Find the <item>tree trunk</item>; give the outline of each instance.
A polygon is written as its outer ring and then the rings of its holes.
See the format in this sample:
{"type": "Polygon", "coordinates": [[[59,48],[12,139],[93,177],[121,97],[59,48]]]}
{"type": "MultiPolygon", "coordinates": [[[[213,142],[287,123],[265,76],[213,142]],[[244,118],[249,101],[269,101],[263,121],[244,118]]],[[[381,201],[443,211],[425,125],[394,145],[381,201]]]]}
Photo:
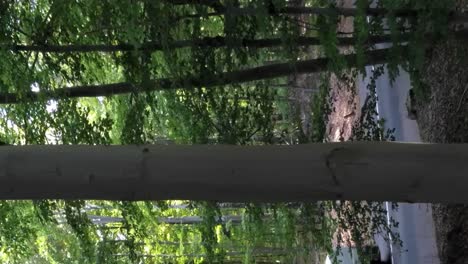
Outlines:
{"type": "Polygon", "coordinates": [[[467,203],[468,199],[466,189],[468,185],[468,144],[415,144],[355,142],[351,143],[312,144],[289,146],[235,146],[213,145],[84,146],[0,146],[0,199],[92,199],[121,200],[163,200],[167,199],[257,202],[336,200],[353,200],[467,203]]]}
{"type": "MultiPolygon", "coordinates": [[[[187,216],[183,217],[158,217],[157,222],[162,224],[177,225],[177,224],[184,225],[190,225],[199,224],[203,222],[203,218],[199,216],[187,216]]],[[[93,215],[88,215],[88,217],[93,224],[100,225],[105,225],[111,223],[118,223],[123,221],[122,217],[103,216],[93,215]]],[[[233,224],[240,224],[242,221],[242,217],[234,215],[223,216],[220,220],[216,219],[215,220],[218,224],[231,222],[233,224]]]]}
{"type": "MultiPolygon", "coordinates": [[[[79,44],[73,45],[51,45],[47,44],[43,45],[0,45],[3,48],[14,52],[27,51],[46,53],[62,53],[85,52],[106,52],[104,53],[123,51],[122,52],[139,50],[140,51],[154,51],[163,50],[164,47],[159,43],[155,42],[142,43],[139,47],[129,44],[105,45],[98,44],[94,45],[79,44]]],[[[211,48],[217,48],[224,47],[228,44],[236,47],[261,48],[266,48],[280,46],[285,44],[281,38],[261,39],[256,40],[242,39],[234,43],[227,43],[224,37],[218,36],[216,37],[207,37],[199,39],[174,41],[166,48],[171,49],[192,47],[211,48]]],[[[310,37],[296,37],[290,45],[309,46],[320,45],[322,44],[318,38],[310,37]]],[[[391,42],[391,35],[383,35],[381,36],[373,36],[369,37],[368,43],[372,45],[391,42]]],[[[355,37],[340,37],[338,40],[338,45],[343,46],[350,46],[356,43],[355,37]]],[[[400,41],[407,41],[410,35],[404,34],[400,41]]]]}
{"type": "Polygon", "coordinates": [[[192,4],[205,5],[205,6],[213,8],[215,11],[222,12],[220,11],[224,10],[224,5],[219,2],[221,1],[217,0],[167,0],[168,3],[175,5],[181,5],[192,4]]]}
{"type": "MultiPolygon", "coordinates": [[[[277,9],[272,9],[268,10],[271,15],[280,14],[286,14],[290,15],[297,14],[310,14],[314,15],[337,16],[346,16],[344,17],[356,16],[360,14],[360,10],[357,8],[338,8],[340,7],[329,8],[294,6],[289,6],[277,9]]],[[[367,16],[383,16],[391,14],[398,17],[404,17],[415,16],[418,14],[418,10],[408,9],[403,9],[391,10],[383,8],[366,8],[363,13],[367,16]]],[[[242,8],[234,7],[228,7],[224,9],[224,13],[231,15],[258,15],[259,10],[256,8],[250,8],[246,7],[242,8]]]]}
{"type": "MultiPolygon", "coordinates": [[[[183,257],[200,258],[208,256],[206,254],[194,253],[188,253],[186,254],[159,254],[155,255],[145,254],[139,254],[137,255],[141,257],[152,258],[179,258],[183,257]]],[[[258,252],[253,252],[249,254],[254,257],[259,257],[280,256],[284,256],[291,252],[286,251],[288,250],[282,249],[271,249],[269,250],[265,250],[258,252]]],[[[241,251],[232,251],[224,253],[227,256],[242,256],[247,254],[247,252],[241,251]]],[[[113,254],[112,256],[122,257],[127,256],[129,256],[129,254],[113,254]]],[[[257,263],[259,262],[254,262],[257,263]]]]}
{"type": "MultiPolygon", "coordinates": [[[[217,206],[221,209],[234,209],[245,208],[245,204],[243,203],[218,203],[217,206]]],[[[89,212],[93,210],[100,210],[104,209],[109,210],[115,209],[115,208],[111,206],[107,206],[90,204],[89,203],[84,207],[84,212],[89,212]]],[[[170,204],[166,206],[171,209],[191,210],[191,207],[187,204],[170,204]]],[[[154,204],[153,207],[155,209],[160,209],[160,207],[156,204],[154,204]]],[[[290,207],[292,206],[293,207],[295,205],[289,205],[290,207]]]]}
{"type": "MultiPolygon", "coordinates": [[[[181,79],[177,79],[163,78],[149,81],[145,89],[139,87],[135,84],[125,82],[100,85],[87,85],[64,88],[60,88],[48,91],[34,92],[31,91],[20,94],[12,93],[0,93],[0,104],[12,104],[35,101],[52,99],[69,98],[86,97],[109,96],[134,92],[147,92],[161,90],[168,90],[172,89],[201,87],[210,88],[210,87],[227,85],[235,83],[242,83],[266,79],[271,79],[288,75],[305,73],[320,72],[328,70],[330,60],[326,58],[308,60],[255,67],[250,69],[228,72],[209,77],[201,76],[187,76],[181,79]]],[[[385,63],[387,57],[388,49],[382,49],[368,52],[366,63],[370,65],[385,63]]],[[[349,66],[356,65],[356,54],[342,56],[349,66]]]]}
{"type": "MultiPolygon", "coordinates": [[[[313,15],[336,16],[353,17],[361,14],[361,12],[358,8],[342,8],[336,7],[332,8],[310,7],[302,7],[289,6],[276,9],[271,7],[267,10],[269,15],[291,15],[306,14],[313,15]]],[[[211,16],[219,16],[223,15],[238,16],[253,16],[258,15],[260,11],[258,8],[244,7],[229,7],[219,6],[215,7],[211,6],[216,11],[208,14],[194,14],[188,15],[182,18],[193,18],[211,16]]],[[[394,9],[392,10],[384,8],[366,8],[362,13],[366,16],[379,16],[381,17],[389,15],[400,17],[416,17],[423,10],[413,9],[394,9]]],[[[468,21],[468,14],[464,12],[459,12],[453,11],[449,13],[449,20],[453,23],[462,23],[468,21]]],[[[194,4],[195,1],[187,0],[185,4],[194,4]]],[[[185,1],[177,1],[179,6],[185,1]]],[[[207,5],[203,3],[196,3],[198,4],[207,5]]]]}
{"type": "MultiPolygon", "coordinates": [[[[315,7],[293,6],[288,6],[276,9],[272,5],[267,6],[269,14],[275,15],[276,14],[301,14],[324,15],[328,15],[355,16],[360,14],[360,10],[356,8],[343,8],[337,7],[331,8],[315,7]]],[[[248,15],[258,15],[259,11],[259,8],[226,6],[222,5],[219,1],[199,0],[173,0],[175,1],[167,1],[175,5],[193,4],[204,5],[213,8],[217,13],[217,15],[225,14],[241,16],[248,15]]],[[[364,14],[368,16],[382,16],[390,14],[397,16],[416,16],[419,10],[407,9],[401,9],[391,10],[383,8],[368,8],[364,10],[364,14]]]]}

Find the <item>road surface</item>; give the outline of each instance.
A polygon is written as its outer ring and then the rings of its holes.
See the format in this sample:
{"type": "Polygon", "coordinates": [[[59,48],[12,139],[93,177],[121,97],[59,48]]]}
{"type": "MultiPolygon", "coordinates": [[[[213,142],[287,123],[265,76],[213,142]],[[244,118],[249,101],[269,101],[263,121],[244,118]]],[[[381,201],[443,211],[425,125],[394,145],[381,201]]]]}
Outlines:
{"type": "MultiPolygon", "coordinates": [[[[441,264],[437,252],[434,224],[432,216],[432,212],[430,204],[415,204],[399,203],[399,207],[398,211],[389,211],[390,216],[400,223],[397,229],[403,242],[402,248],[396,245],[392,245],[393,261],[394,264],[441,264]]],[[[386,73],[377,80],[378,107],[379,117],[386,119],[385,126],[388,128],[395,128],[396,130],[394,134],[397,141],[412,142],[420,142],[419,130],[416,122],[408,118],[405,104],[408,91],[410,87],[410,80],[407,72],[401,71],[399,76],[395,81],[392,88],[388,75],[386,73]]],[[[361,102],[364,102],[366,94],[368,79],[363,79],[359,85],[359,94],[361,102]]],[[[367,67],[368,76],[370,76],[372,67],[367,67]]]]}

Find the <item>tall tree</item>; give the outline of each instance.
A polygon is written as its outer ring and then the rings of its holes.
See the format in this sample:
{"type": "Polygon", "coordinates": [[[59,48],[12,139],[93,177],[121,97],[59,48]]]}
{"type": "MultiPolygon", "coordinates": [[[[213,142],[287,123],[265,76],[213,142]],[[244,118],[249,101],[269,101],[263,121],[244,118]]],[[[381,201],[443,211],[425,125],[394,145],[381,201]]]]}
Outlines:
{"type": "MultiPolygon", "coordinates": [[[[165,78],[154,80],[147,80],[143,88],[138,84],[125,82],[100,85],[88,85],[64,88],[38,92],[29,91],[21,94],[7,93],[0,94],[0,103],[9,104],[14,104],[24,102],[37,101],[41,99],[56,99],[65,98],[88,97],[109,96],[128,93],[186,88],[204,87],[209,88],[215,86],[219,86],[275,78],[294,74],[320,72],[327,70],[331,61],[327,58],[319,58],[310,60],[261,66],[249,69],[223,73],[213,76],[208,77],[202,76],[186,76],[178,80],[165,78]]],[[[376,64],[383,63],[387,60],[388,49],[369,51],[366,64],[372,65],[376,64]]],[[[345,62],[349,65],[357,65],[357,60],[356,55],[352,54],[343,56],[345,62]]]]}
{"type": "MultiPolygon", "coordinates": [[[[86,0],[78,2],[38,0],[0,3],[0,91],[6,104],[0,106],[0,136],[11,144],[39,145],[22,147],[10,146],[0,147],[0,167],[5,168],[4,177],[0,177],[0,198],[65,198],[132,199],[175,198],[249,200],[384,199],[413,201],[454,200],[461,188],[446,193],[449,182],[424,171],[428,166],[409,162],[410,156],[442,161],[448,167],[463,159],[464,147],[400,145],[315,145],[266,147],[272,137],[285,131],[271,118],[275,112],[287,113],[277,98],[287,96],[287,88],[271,89],[269,78],[279,77],[281,83],[289,83],[285,75],[315,71],[339,71],[349,67],[382,62],[398,65],[405,61],[415,61],[411,52],[399,54],[401,50],[419,51],[424,58],[424,46],[413,46],[414,40],[425,41],[427,36],[438,36],[436,28],[448,28],[447,23],[434,17],[450,14],[446,8],[436,9],[433,1],[415,15],[395,17],[391,12],[385,17],[394,22],[390,29],[375,25],[383,14],[373,16],[370,23],[366,23],[367,6],[354,9],[357,25],[348,40],[336,35],[337,9],[309,7],[288,8],[285,2],[273,7],[258,1],[241,1],[243,5],[220,6],[218,1],[114,1],[86,0]],[[244,144],[261,145],[248,147],[159,145],[144,147],[145,143],[157,142],[158,137],[186,143],[244,144]],[[378,36],[391,38],[394,48],[366,53],[378,36]],[[326,59],[310,59],[310,52],[297,46],[321,43],[326,59]],[[320,12],[317,19],[304,24],[293,23],[289,14],[320,12]],[[356,55],[341,57],[339,43],[356,42],[356,55]],[[303,36],[297,34],[304,26],[314,30],[303,36]],[[403,36],[408,36],[410,44],[403,48],[403,36]],[[260,66],[264,61],[278,61],[274,65],[260,66]],[[109,144],[133,144],[138,146],[116,147],[109,144]],[[170,90],[151,93],[142,92],[165,88],[170,90]],[[423,17],[430,17],[433,23],[424,24],[423,17]],[[76,98],[80,96],[95,97],[101,95],[108,98],[76,98]],[[46,143],[59,144],[64,146],[41,146],[46,143]]],[[[264,207],[249,203],[235,213],[243,218],[243,224],[234,226],[216,221],[223,214],[214,202],[193,203],[193,211],[183,212],[160,205],[156,209],[151,203],[120,201],[92,201],[104,207],[91,212],[86,209],[87,201],[38,200],[1,203],[0,258],[1,262],[64,263],[138,263],[152,255],[178,255],[180,263],[237,261],[228,257],[233,244],[247,254],[244,259],[251,262],[258,260],[248,256],[258,245],[275,246],[288,250],[311,238],[324,249],[330,250],[330,238],[334,230],[322,208],[330,208],[329,202],[302,204],[294,210],[283,205],[271,204],[264,207]],[[155,218],[202,216],[197,228],[177,225],[157,225],[155,218]],[[119,219],[119,223],[95,227],[87,214],[119,219]],[[173,248],[155,243],[162,238],[181,243],[173,248]],[[265,214],[274,215],[274,222],[266,224],[262,219],[265,214]],[[104,243],[124,237],[124,243],[104,243]],[[58,219],[66,219],[67,223],[56,224],[58,219]],[[54,247],[64,249],[62,254],[57,253],[54,247]],[[187,258],[190,254],[204,257],[187,258]],[[298,222],[304,230],[297,230],[298,222]]],[[[354,209],[341,214],[357,220],[361,212],[373,212],[380,217],[371,223],[386,223],[386,216],[379,205],[373,203],[345,202],[333,207],[335,211],[348,205],[354,209]]],[[[320,99],[314,108],[314,126],[320,126],[326,113],[327,89],[321,88],[320,99]]],[[[370,220],[360,219],[355,222],[368,235],[370,220]]],[[[401,3],[390,10],[416,10],[401,3]]],[[[321,142],[326,134],[321,128],[314,140],[321,142]]],[[[462,167],[448,179],[461,181],[455,177],[466,170],[462,167]]],[[[372,139],[382,139],[381,134],[371,130],[372,139]]],[[[291,122],[285,128],[295,130],[295,123],[291,122]]]]}
{"type": "Polygon", "coordinates": [[[5,146],[0,149],[0,163],[6,174],[2,177],[0,199],[84,199],[137,200],[181,199],[231,201],[255,201],[259,202],[280,201],[351,200],[424,202],[466,202],[465,187],[467,183],[464,176],[468,169],[464,164],[468,146],[457,145],[383,143],[336,143],[289,146],[264,146],[248,147],[226,146],[72,146],[25,146],[21,147],[5,146]],[[427,166],[433,163],[435,167],[427,166]],[[455,180],[458,184],[453,186],[455,180]]]}
{"type": "MultiPolygon", "coordinates": [[[[340,15],[345,16],[355,16],[361,13],[363,11],[356,8],[345,8],[335,7],[331,8],[315,7],[291,6],[277,6],[271,1],[257,1],[258,8],[251,7],[225,6],[218,1],[192,0],[178,0],[176,1],[169,1],[173,4],[178,5],[185,5],[194,4],[207,6],[217,11],[216,15],[222,14],[234,16],[255,15],[264,8],[265,8],[269,15],[290,14],[304,14],[323,15],[336,16],[340,15]]],[[[382,16],[390,14],[396,16],[414,16],[418,14],[418,10],[405,9],[401,9],[371,8],[367,8],[363,13],[370,16],[382,16]]]]}
{"type": "MultiPolygon", "coordinates": [[[[3,48],[16,52],[25,51],[29,51],[45,53],[62,53],[85,52],[104,52],[135,51],[148,51],[152,52],[165,49],[171,49],[197,47],[202,48],[219,48],[228,46],[227,41],[225,37],[218,36],[216,37],[205,37],[201,39],[175,41],[169,44],[165,47],[159,43],[140,43],[137,45],[128,44],[106,45],[85,45],[52,45],[48,44],[42,45],[24,45],[20,44],[12,45],[4,45],[3,48]]],[[[265,39],[244,39],[228,44],[233,47],[258,49],[261,48],[271,48],[281,46],[286,44],[286,40],[279,38],[269,38],[265,39]]],[[[291,40],[291,45],[304,46],[316,46],[321,45],[320,39],[315,37],[299,37],[291,40]]],[[[379,36],[371,36],[368,41],[369,45],[381,44],[391,42],[392,40],[390,35],[383,35],[379,36]]],[[[338,45],[343,46],[351,46],[356,43],[356,39],[352,37],[340,37],[338,40],[338,45]]],[[[408,40],[408,35],[402,37],[402,41],[408,40]]],[[[466,35],[458,32],[461,38],[466,35]]]]}

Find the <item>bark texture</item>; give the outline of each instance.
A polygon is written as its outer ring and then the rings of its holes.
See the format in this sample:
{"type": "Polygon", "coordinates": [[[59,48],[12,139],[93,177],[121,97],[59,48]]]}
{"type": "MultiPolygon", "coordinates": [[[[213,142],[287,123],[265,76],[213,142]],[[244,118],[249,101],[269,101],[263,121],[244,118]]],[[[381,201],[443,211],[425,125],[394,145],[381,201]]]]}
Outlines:
{"type": "Polygon", "coordinates": [[[5,146],[0,148],[0,199],[96,199],[119,200],[157,200],[161,199],[257,202],[336,200],[354,200],[468,203],[467,187],[468,183],[468,144],[445,144],[361,143],[345,143],[312,144],[289,146],[227,146],[221,145],[111,146],[5,146]]]}

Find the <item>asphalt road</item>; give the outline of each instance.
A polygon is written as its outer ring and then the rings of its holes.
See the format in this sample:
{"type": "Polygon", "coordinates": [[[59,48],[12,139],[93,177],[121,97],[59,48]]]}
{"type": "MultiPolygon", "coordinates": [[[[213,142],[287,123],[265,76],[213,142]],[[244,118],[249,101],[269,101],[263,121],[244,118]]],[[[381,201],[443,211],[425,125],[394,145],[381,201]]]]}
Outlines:
{"type": "MultiPolygon", "coordinates": [[[[388,214],[400,223],[397,229],[403,242],[403,247],[401,248],[397,245],[392,245],[391,249],[392,253],[393,263],[398,264],[440,264],[437,251],[434,225],[432,217],[432,213],[430,204],[415,204],[399,203],[399,209],[395,211],[390,210],[388,214]]],[[[408,118],[405,104],[410,84],[408,73],[401,71],[399,76],[395,81],[392,88],[388,75],[386,73],[377,80],[378,107],[379,117],[386,119],[385,126],[388,128],[395,128],[396,130],[394,134],[397,141],[412,142],[420,142],[419,130],[416,122],[408,118]]],[[[359,88],[360,101],[363,102],[367,93],[366,87],[368,79],[360,81],[359,88]]],[[[367,66],[368,76],[369,76],[372,68],[367,66]]]]}

